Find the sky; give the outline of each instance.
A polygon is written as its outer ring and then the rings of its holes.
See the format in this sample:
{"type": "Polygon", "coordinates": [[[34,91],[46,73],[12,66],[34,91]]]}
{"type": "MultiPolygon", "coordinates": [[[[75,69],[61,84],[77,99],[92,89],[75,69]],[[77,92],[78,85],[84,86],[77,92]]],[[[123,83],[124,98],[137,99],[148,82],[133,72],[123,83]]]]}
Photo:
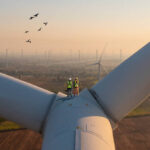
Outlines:
{"type": "Polygon", "coordinates": [[[105,44],[108,43],[108,52],[123,50],[124,53],[129,54],[134,52],[143,46],[150,41],[150,8],[150,0],[0,0],[0,50],[8,49],[12,51],[23,49],[30,52],[37,50],[41,51],[45,50],[60,51],[71,50],[76,51],[80,49],[86,51],[90,53],[97,49],[102,50],[105,44]],[[32,20],[28,18],[38,12],[40,14],[39,17],[32,20]],[[45,27],[41,24],[46,21],[48,21],[49,25],[45,27]],[[26,39],[31,39],[32,44],[25,43],[26,39]],[[41,32],[37,32],[37,29],[43,26],[43,30],[41,32]],[[24,34],[25,30],[29,30],[31,32],[28,34],[24,34]]]}

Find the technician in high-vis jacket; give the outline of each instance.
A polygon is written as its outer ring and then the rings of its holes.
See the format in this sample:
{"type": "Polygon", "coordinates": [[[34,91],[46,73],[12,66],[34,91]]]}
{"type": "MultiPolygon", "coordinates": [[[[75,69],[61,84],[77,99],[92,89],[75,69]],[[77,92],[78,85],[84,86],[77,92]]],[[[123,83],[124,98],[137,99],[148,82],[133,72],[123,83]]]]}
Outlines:
{"type": "Polygon", "coordinates": [[[73,86],[74,87],[73,92],[74,96],[78,96],[79,94],[79,80],[77,76],[74,81],[73,86]]]}
{"type": "Polygon", "coordinates": [[[73,85],[72,78],[69,78],[68,82],[67,80],[67,93],[68,97],[72,97],[72,89],[73,85]]]}

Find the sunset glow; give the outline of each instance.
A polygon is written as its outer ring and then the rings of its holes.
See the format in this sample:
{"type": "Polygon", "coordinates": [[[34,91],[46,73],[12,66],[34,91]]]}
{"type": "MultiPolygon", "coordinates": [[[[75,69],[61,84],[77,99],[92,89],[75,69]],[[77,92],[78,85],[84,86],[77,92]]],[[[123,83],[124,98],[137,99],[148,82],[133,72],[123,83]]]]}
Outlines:
{"type": "Polygon", "coordinates": [[[7,48],[15,51],[22,49],[31,52],[35,50],[49,49],[54,50],[70,50],[68,49],[76,50],[80,49],[90,51],[88,52],[94,51],[97,49],[101,49],[104,47],[105,43],[109,43],[109,49],[118,51],[119,49],[123,49],[126,53],[130,53],[134,52],[149,41],[150,33],[150,10],[149,8],[150,4],[150,0],[121,0],[123,1],[117,0],[79,0],[60,0],[62,1],[54,0],[10,0],[0,0],[0,21],[1,19],[0,28],[0,50],[3,50],[7,48]],[[43,21],[47,21],[50,23],[39,33],[37,29],[42,26],[43,21]],[[29,20],[29,17],[38,12],[40,13],[39,17],[33,20],[29,20]],[[24,42],[29,38],[32,39],[32,44],[30,45],[24,42]],[[24,34],[25,29],[31,32],[28,34],[24,34]]]}

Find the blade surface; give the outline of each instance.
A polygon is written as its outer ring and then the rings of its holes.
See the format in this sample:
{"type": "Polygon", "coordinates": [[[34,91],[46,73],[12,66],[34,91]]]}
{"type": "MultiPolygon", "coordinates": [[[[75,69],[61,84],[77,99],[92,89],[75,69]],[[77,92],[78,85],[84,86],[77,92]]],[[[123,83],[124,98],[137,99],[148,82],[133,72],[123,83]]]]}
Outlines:
{"type": "Polygon", "coordinates": [[[126,115],[144,100],[150,93],[150,43],[148,43],[148,44],[124,62],[107,76],[100,82],[93,87],[92,90],[94,91],[98,101],[100,105],[102,105],[105,111],[110,116],[115,120],[113,121],[118,121],[124,117],[126,115]]]}
{"type": "Polygon", "coordinates": [[[55,94],[43,89],[38,87],[19,80],[3,74],[0,74],[0,116],[12,121],[16,122],[24,127],[37,131],[41,130],[42,126],[43,123],[51,105],[52,101],[55,96],[55,94]]]}

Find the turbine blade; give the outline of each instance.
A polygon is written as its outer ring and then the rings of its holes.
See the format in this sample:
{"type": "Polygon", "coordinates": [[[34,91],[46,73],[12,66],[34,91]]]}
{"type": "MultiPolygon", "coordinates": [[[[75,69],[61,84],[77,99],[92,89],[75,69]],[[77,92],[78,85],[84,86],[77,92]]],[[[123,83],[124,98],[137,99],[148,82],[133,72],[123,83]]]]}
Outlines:
{"type": "Polygon", "coordinates": [[[91,89],[92,93],[96,96],[97,101],[102,105],[104,110],[115,122],[120,120],[138,105],[145,100],[146,97],[149,96],[150,90],[150,68],[149,70],[150,62],[150,43],[147,44],[147,45],[140,49],[140,50],[119,66],[105,78],[98,83],[91,89]]]}
{"type": "Polygon", "coordinates": [[[105,52],[106,48],[108,44],[106,43],[103,49],[99,59],[99,64],[102,60],[102,58],[105,52]]]}
{"type": "Polygon", "coordinates": [[[12,121],[13,121],[25,127],[36,131],[40,131],[43,125],[43,123],[46,118],[47,113],[50,108],[52,101],[55,96],[55,94],[43,89],[30,84],[24,82],[9,76],[2,74],[0,74],[0,116],[12,121]]]}
{"type": "Polygon", "coordinates": [[[98,65],[100,63],[92,63],[94,64],[89,64],[88,66],[98,65]]]}

